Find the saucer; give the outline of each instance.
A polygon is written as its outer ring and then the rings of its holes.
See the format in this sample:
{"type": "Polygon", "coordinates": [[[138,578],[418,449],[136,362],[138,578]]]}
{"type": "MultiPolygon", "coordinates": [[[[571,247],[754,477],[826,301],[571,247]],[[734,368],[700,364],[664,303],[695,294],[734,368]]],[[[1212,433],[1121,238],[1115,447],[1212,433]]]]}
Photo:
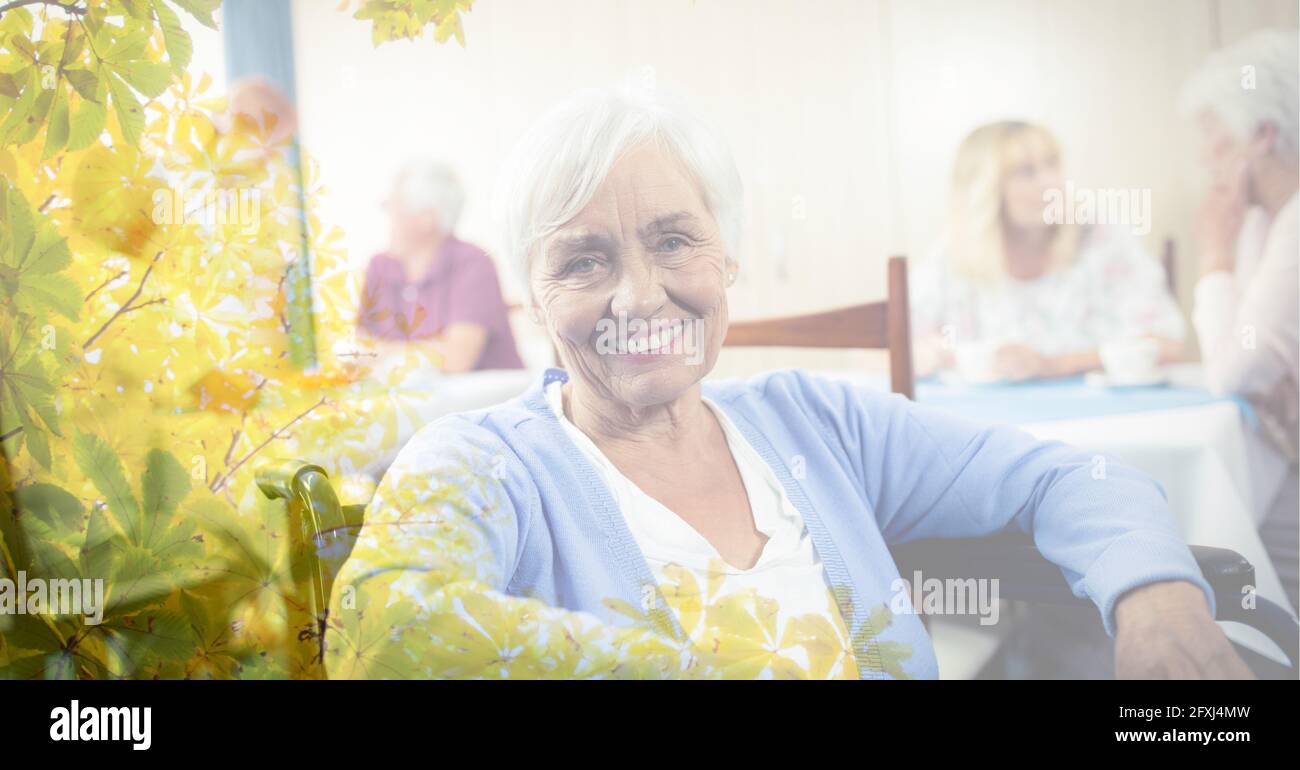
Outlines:
{"type": "Polygon", "coordinates": [[[1115,380],[1102,370],[1096,370],[1087,373],[1084,378],[1085,384],[1090,387],[1099,388],[1140,388],[1162,386],[1169,383],[1169,376],[1162,370],[1157,370],[1148,377],[1140,379],[1115,380]]]}

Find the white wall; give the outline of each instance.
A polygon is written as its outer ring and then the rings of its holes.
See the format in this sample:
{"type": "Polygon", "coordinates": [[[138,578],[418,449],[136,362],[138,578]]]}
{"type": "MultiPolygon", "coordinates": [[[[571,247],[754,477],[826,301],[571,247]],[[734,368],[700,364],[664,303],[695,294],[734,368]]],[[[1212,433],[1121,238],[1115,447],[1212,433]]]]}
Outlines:
{"type": "MultiPolygon", "coordinates": [[[[368,24],[337,11],[335,0],[294,0],[294,17],[303,144],[317,158],[330,193],[321,216],[345,228],[349,252],[359,269],[386,241],[380,201],[403,157],[419,152],[443,156],[459,168],[470,195],[460,234],[492,251],[498,243],[487,207],[499,160],[537,114],[576,87],[611,84],[632,73],[684,95],[730,141],[746,181],[750,224],[743,274],[731,297],[733,318],[799,311],[870,300],[883,295],[884,258],[891,253],[922,254],[937,232],[952,155],[961,136],[980,122],[1012,115],[1041,120],[1055,129],[1065,145],[1067,173],[1078,185],[1151,188],[1153,209],[1152,249],[1166,233],[1178,237],[1190,276],[1189,219],[1198,191],[1189,130],[1172,111],[1178,84],[1217,41],[1229,42],[1262,25],[1298,23],[1293,0],[811,0],[797,3],[786,0],[480,0],[466,19],[466,48],[423,41],[371,46],[368,24]]],[[[719,370],[733,372],[777,365],[856,366],[879,359],[852,353],[728,352],[719,370]]],[[[513,276],[503,268],[507,294],[517,294],[513,276]]]]}

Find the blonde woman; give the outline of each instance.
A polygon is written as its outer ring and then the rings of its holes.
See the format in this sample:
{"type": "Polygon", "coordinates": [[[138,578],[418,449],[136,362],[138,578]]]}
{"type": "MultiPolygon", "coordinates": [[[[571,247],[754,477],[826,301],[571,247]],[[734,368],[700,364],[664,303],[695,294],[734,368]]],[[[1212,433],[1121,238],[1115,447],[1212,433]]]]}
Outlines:
{"type": "Polygon", "coordinates": [[[1014,381],[1069,376],[1100,368],[1099,347],[1108,341],[1131,338],[1156,339],[1162,361],[1174,361],[1183,353],[1184,321],[1167,291],[1162,267],[1144,251],[1129,225],[1072,224],[1075,217],[1051,217],[1050,201],[1063,190],[1059,144],[1047,129],[1030,123],[1006,121],[985,125],[972,132],[960,146],[953,174],[947,232],[936,254],[914,272],[912,305],[918,374],[923,376],[956,366],[966,378],[1014,381]]]}

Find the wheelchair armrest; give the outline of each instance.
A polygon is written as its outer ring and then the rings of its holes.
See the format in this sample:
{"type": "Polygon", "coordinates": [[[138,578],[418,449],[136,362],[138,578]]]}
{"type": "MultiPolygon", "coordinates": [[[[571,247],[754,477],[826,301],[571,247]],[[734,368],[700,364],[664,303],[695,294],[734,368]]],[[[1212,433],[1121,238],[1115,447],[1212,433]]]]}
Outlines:
{"type": "MultiPolygon", "coordinates": [[[[1029,535],[1008,534],[981,538],[919,540],[897,545],[891,549],[901,577],[912,582],[918,572],[921,579],[998,579],[999,597],[1004,599],[1057,604],[1092,604],[1089,600],[1074,596],[1059,568],[1042,556],[1029,535]]],[[[1254,593],[1255,571],[1250,562],[1233,550],[1203,546],[1190,546],[1191,552],[1215,596],[1216,620],[1240,622],[1261,631],[1287,655],[1294,669],[1300,656],[1300,627],[1289,610],[1254,593]],[[1242,600],[1249,594],[1251,601],[1242,600]]]]}
{"type": "MultiPolygon", "coordinates": [[[[1073,604],[1089,602],[1073,595],[1059,568],[1041,555],[1031,536],[1022,534],[1007,534],[982,538],[936,539],[915,541],[895,546],[892,550],[902,578],[909,579],[919,570],[923,578],[985,579],[998,578],[1001,598],[1037,602],[1073,604]]],[[[1190,546],[1192,554],[1215,595],[1216,603],[1229,614],[1240,607],[1243,588],[1254,585],[1255,571],[1249,561],[1233,550],[1203,546],[1190,546]]],[[[1238,618],[1220,617],[1226,620],[1238,618]]]]}
{"type": "Polygon", "coordinates": [[[892,551],[901,576],[911,582],[918,572],[920,579],[998,579],[1000,598],[1032,602],[1062,604],[1087,604],[1088,600],[1077,597],[1072,593],[1059,568],[1041,555],[1031,537],[1027,535],[1008,534],[979,538],[934,539],[914,541],[893,546],[892,551]]]}

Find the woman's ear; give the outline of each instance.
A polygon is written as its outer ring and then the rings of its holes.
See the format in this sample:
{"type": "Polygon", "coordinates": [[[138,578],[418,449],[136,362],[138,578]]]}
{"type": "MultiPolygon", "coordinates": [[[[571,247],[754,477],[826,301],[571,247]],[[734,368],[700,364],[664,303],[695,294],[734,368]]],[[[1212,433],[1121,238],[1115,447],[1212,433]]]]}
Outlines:
{"type": "Polygon", "coordinates": [[[739,266],[736,261],[729,257],[725,259],[724,270],[724,285],[729,287],[734,284],[737,278],[739,270],[739,266]]]}

